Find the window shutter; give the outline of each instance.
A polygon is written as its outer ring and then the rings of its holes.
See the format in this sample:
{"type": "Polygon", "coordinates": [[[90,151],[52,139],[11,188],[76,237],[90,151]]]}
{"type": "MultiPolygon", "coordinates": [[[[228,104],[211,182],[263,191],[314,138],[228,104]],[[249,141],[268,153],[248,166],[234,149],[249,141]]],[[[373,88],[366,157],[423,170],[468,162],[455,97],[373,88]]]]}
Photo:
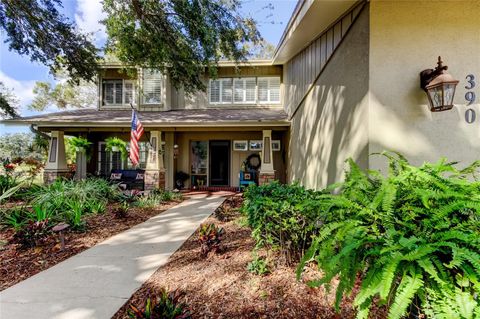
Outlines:
{"type": "Polygon", "coordinates": [[[244,88],[245,80],[243,79],[234,79],[234,102],[244,102],[244,88]]]}
{"type": "Polygon", "coordinates": [[[114,100],[114,104],[122,104],[123,92],[122,87],[123,85],[122,80],[121,80],[113,82],[115,86],[114,93],[115,98],[114,100]]]}
{"type": "Polygon", "coordinates": [[[162,101],[162,75],[159,70],[143,69],[143,104],[160,104],[162,101]]]}
{"type": "Polygon", "coordinates": [[[248,102],[255,103],[256,79],[254,78],[245,78],[245,102],[248,102]]]}
{"type": "Polygon", "coordinates": [[[103,104],[105,105],[114,104],[114,83],[110,81],[104,81],[103,84],[103,104]]]}
{"type": "Polygon", "coordinates": [[[131,104],[129,103],[135,104],[134,97],[134,83],[130,81],[125,81],[124,88],[124,104],[131,104]]]}
{"type": "Polygon", "coordinates": [[[227,103],[232,102],[232,79],[230,78],[228,79],[223,79],[221,80],[222,82],[221,99],[222,103],[227,103]]]}
{"type": "Polygon", "coordinates": [[[218,80],[211,80],[210,83],[210,102],[213,103],[219,103],[220,101],[220,81],[218,80]]]}
{"type": "Polygon", "coordinates": [[[261,102],[268,102],[268,78],[259,78],[258,81],[258,100],[261,102]]]}
{"type": "Polygon", "coordinates": [[[269,79],[270,102],[280,102],[280,78],[276,77],[274,77],[269,79]]]}

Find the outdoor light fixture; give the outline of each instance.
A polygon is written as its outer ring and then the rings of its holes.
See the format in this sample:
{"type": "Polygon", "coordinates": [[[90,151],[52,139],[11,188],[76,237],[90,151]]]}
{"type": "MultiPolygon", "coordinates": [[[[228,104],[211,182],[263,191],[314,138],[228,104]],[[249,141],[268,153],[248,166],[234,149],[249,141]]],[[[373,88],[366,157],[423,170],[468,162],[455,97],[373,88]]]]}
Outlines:
{"type": "Polygon", "coordinates": [[[434,69],[429,69],[423,70],[420,74],[421,87],[427,94],[430,106],[430,110],[433,112],[438,112],[448,110],[453,108],[453,103],[456,87],[459,81],[454,79],[450,74],[446,72],[449,66],[443,66],[440,55],[437,62],[438,66],[434,69]]]}

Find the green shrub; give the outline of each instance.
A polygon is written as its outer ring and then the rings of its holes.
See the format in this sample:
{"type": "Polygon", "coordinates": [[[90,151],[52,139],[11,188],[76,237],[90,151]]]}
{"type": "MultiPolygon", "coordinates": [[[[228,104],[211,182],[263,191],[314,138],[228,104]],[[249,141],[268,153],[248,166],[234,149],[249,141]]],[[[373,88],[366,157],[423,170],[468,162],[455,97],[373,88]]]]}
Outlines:
{"type": "Polygon", "coordinates": [[[320,211],[325,217],[326,223],[315,237],[299,266],[297,275],[300,276],[306,262],[315,260],[324,275],[310,285],[328,285],[337,276],[339,281],[336,291],[336,304],[337,310],[343,296],[351,292],[357,280],[361,280],[361,285],[353,303],[358,309],[357,318],[367,318],[374,303],[387,306],[388,318],[478,318],[480,314],[479,296],[480,284],[480,182],[469,179],[479,165],[475,163],[464,170],[457,170],[453,164],[442,160],[436,163],[426,163],[419,167],[411,166],[402,156],[383,153],[389,160],[389,171],[386,177],[375,171],[364,172],[350,159],[349,169],[339,195],[322,194],[320,211]]]}
{"type": "Polygon", "coordinates": [[[14,207],[2,212],[1,218],[1,224],[4,226],[13,228],[15,231],[19,231],[21,228],[27,224],[31,217],[31,212],[24,207],[14,207]]]}
{"type": "Polygon", "coordinates": [[[129,307],[128,314],[130,318],[137,319],[155,319],[159,318],[166,319],[187,319],[191,318],[191,315],[185,304],[179,302],[179,300],[183,295],[177,291],[168,293],[165,289],[162,289],[159,294],[151,294],[150,297],[146,298],[143,308],[138,308],[132,304],[129,307]]]}
{"type": "Polygon", "coordinates": [[[85,227],[85,223],[82,218],[85,210],[83,204],[79,201],[72,201],[68,203],[69,207],[65,214],[66,220],[66,222],[72,226],[72,229],[79,230],[83,230],[85,227]]]}
{"type": "Polygon", "coordinates": [[[265,275],[269,273],[270,273],[269,266],[268,268],[268,263],[265,259],[260,257],[256,254],[254,254],[254,258],[247,266],[247,271],[248,271],[257,275],[265,275]]]}
{"type": "Polygon", "coordinates": [[[321,222],[316,208],[318,205],[317,200],[321,193],[303,188],[297,184],[289,185],[282,185],[277,182],[273,182],[269,184],[261,186],[250,185],[244,193],[244,200],[241,211],[247,218],[248,224],[252,229],[252,236],[255,240],[258,247],[266,247],[270,249],[278,250],[283,254],[288,263],[298,260],[311,242],[311,236],[318,231],[318,227],[321,222]]]}

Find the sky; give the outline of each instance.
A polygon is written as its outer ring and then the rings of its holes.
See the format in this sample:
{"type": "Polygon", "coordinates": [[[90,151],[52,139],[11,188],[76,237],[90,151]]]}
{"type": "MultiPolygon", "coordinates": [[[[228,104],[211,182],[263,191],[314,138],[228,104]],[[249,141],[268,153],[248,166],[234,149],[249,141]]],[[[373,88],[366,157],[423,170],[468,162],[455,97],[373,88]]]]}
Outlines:
{"type": "MultiPolygon", "coordinates": [[[[31,62],[28,56],[21,56],[14,52],[9,51],[8,44],[4,43],[5,35],[0,32],[0,81],[8,88],[12,89],[19,101],[21,117],[38,114],[39,112],[28,110],[28,106],[33,98],[32,90],[36,81],[48,81],[54,83],[55,79],[49,74],[48,68],[40,64],[31,62]]],[[[265,40],[276,45],[280,39],[296,4],[297,0],[274,0],[270,1],[258,0],[243,0],[242,11],[245,15],[252,16],[257,22],[257,26],[265,40]]],[[[82,31],[93,34],[95,42],[100,47],[106,40],[105,27],[98,22],[105,17],[103,16],[101,0],[62,0],[63,8],[60,8],[61,12],[77,25],[82,31]]],[[[12,133],[29,132],[28,126],[8,125],[0,124],[0,135],[12,133]]],[[[58,111],[53,105],[41,113],[48,113],[58,111]]]]}

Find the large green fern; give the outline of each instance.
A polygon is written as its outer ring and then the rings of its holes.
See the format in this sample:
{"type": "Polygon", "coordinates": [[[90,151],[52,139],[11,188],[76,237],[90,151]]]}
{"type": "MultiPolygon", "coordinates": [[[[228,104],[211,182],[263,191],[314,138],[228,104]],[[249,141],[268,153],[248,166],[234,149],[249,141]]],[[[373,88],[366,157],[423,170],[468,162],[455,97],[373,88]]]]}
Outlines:
{"type": "Polygon", "coordinates": [[[323,217],[323,228],[315,234],[311,245],[300,262],[297,273],[299,278],[306,263],[315,260],[324,275],[310,285],[328,285],[335,277],[339,279],[336,296],[336,305],[338,309],[343,296],[352,292],[358,278],[362,282],[354,302],[357,309],[357,318],[367,318],[373,305],[384,305],[388,310],[388,318],[417,317],[423,315],[429,318],[480,318],[480,230],[480,182],[475,181],[480,161],[462,170],[456,168],[456,164],[442,159],[435,163],[426,163],[419,167],[410,165],[402,155],[393,153],[383,153],[389,164],[387,177],[375,171],[363,172],[353,160],[348,160],[349,168],[344,182],[340,186],[338,195],[324,194],[317,198],[318,215],[323,217]]]}

